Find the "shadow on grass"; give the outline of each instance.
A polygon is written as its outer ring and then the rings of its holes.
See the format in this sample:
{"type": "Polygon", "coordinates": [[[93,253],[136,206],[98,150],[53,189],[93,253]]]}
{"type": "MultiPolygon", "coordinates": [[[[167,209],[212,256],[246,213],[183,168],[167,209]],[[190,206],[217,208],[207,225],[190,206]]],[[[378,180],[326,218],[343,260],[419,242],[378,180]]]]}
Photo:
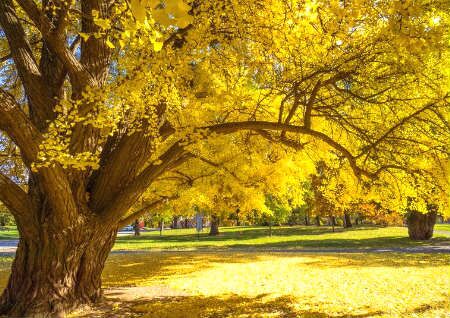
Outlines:
{"type": "MultiPolygon", "coordinates": [[[[256,247],[261,247],[269,249],[281,249],[322,248],[351,248],[349,249],[380,248],[410,247],[423,246],[431,246],[449,242],[449,238],[433,238],[432,240],[424,241],[411,241],[408,237],[400,236],[382,236],[384,237],[361,238],[362,239],[352,238],[347,239],[343,238],[324,238],[315,240],[307,239],[301,239],[288,241],[272,242],[265,242],[262,244],[255,244],[256,247]]],[[[232,244],[227,247],[234,248],[244,248],[250,246],[247,244],[232,244]]]]}
{"type": "MultiPolygon", "coordinates": [[[[266,295],[262,294],[255,297],[246,297],[234,295],[226,297],[186,296],[164,297],[145,300],[141,299],[129,301],[121,301],[120,297],[112,296],[107,298],[105,303],[95,312],[88,312],[85,314],[78,314],[77,317],[92,317],[96,318],[111,317],[130,317],[161,318],[196,318],[245,317],[276,317],[293,318],[297,317],[312,318],[323,318],[330,317],[329,313],[315,310],[297,310],[294,305],[295,301],[292,297],[288,296],[266,299],[266,295]]],[[[357,314],[332,314],[336,318],[354,318],[375,317],[385,313],[380,311],[375,311],[368,309],[365,313],[357,314]]],[[[305,304],[307,308],[315,304],[305,304]]]]}
{"type": "Polygon", "coordinates": [[[205,233],[200,234],[199,238],[195,232],[191,234],[166,234],[162,236],[147,233],[139,237],[134,237],[130,236],[117,238],[116,242],[119,247],[122,243],[124,248],[128,248],[127,245],[139,249],[141,244],[144,246],[148,244],[157,249],[158,245],[166,249],[191,247],[197,250],[208,249],[213,247],[222,248],[246,248],[250,247],[259,248],[277,249],[310,248],[372,248],[395,247],[408,247],[434,245],[450,240],[447,238],[438,237],[428,241],[412,241],[406,236],[377,236],[375,232],[373,237],[358,237],[358,232],[365,231],[367,236],[367,231],[375,231],[383,228],[372,226],[355,227],[350,229],[336,228],[336,232],[332,232],[331,227],[317,227],[313,226],[307,227],[273,227],[273,237],[269,237],[269,229],[266,227],[256,228],[247,228],[243,227],[233,228],[225,228],[221,234],[217,236],[209,236],[205,233]],[[342,234],[351,236],[342,238],[342,234]]]}
{"type": "MultiPolygon", "coordinates": [[[[269,238],[269,227],[262,227],[258,228],[250,227],[223,227],[219,235],[215,236],[209,236],[206,227],[205,231],[200,233],[200,242],[204,243],[211,242],[215,242],[235,240],[239,241],[252,240],[263,238],[269,238]]],[[[292,236],[311,235],[337,234],[339,233],[366,230],[376,230],[380,227],[355,227],[350,229],[336,228],[334,233],[331,227],[324,227],[307,226],[300,227],[273,227],[272,232],[272,237],[283,236],[288,237],[292,236]]],[[[118,237],[115,242],[136,243],[140,241],[153,240],[155,243],[160,242],[168,243],[167,242],[179,243],[188,242],[197,242],[199,237],[193,228],[192,233],[184,234],[171,234],[171,231],[179,231],[177,230],[171,230],[164,232],[163,236],[156,235],[156,232],[144,232],[143,235],[136,237],[131,235],[118,237]]]]}
{"type": "MultiPolygon", "coordinates": [[[[320,304],[304,301],[299,304],[292,296],[283,296],[274,298],[264,294],[253,297],[246,297],[237,295],[225,296],[160,296],[154,295],[131,300],[123,300],[123,293],[110,293],[101,304],[93,310],[77,313],[76,317],[92,318],[121,317],[166,318],[201,318],[250,317],[275,317],[292,318],[296,317],[311,318],[324,318],[328,317],[341,318],[363,318],[385,316],[391,313],[366,307],[351,313],[338,313],[323,309],[305,309],[320,307],[320,304]]],[[[410,309],[404,314],[425,314],[431,310],[444,308],[445,304],[440,301],[410,309]]]]}

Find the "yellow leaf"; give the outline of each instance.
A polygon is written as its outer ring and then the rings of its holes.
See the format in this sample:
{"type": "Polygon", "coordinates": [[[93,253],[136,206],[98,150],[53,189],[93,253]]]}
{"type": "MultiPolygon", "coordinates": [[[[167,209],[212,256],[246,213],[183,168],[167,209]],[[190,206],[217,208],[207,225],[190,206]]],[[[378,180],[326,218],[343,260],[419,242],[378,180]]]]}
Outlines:
{"type": "Polygon", "coordinates": [[[108,39],[106,40],[106,44],[109,48],[114,49],[115,47],[113,43],[108,39]]]}
{"type": "Polygon", "coordinates": [[[86,33],[80,32],[79,33],[79,34],[83,40],[83,41],[87,42],[85,41],[89,41],[88,40],[90,36],[91,35],[86,33]]]}
{"type": "Polygon", "coordinates": [[[133,14],[137,21],[142,23],[145,21],[146,15],[146,11],[145,4],[146,6],[146,1],[135,0],[131,0],[130,6],[131,4],[131,10],[133,14]]]}
{"type": "Polygon", "coordinates": [[[155,52],[157,52],[161,50],[163,45],[163,42],[154,42],[153,44],[155,52]]]}

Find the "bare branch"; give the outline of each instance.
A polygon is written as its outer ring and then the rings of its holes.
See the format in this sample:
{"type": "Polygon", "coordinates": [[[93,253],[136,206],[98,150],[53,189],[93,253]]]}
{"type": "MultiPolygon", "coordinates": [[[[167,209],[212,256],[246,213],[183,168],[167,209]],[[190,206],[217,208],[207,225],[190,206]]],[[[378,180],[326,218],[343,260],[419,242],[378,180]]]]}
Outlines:
{"type": "Polygon", "coordinates": [[[119,221],[119,227],[122,227],[127,225],[131,223],[136,219],[143,216],[144,215],[149,212],[149,210],[153,209],[157,207],[163,203],[168,201],[169,200],[176,198],[176,196],[172,196],[168,197],[161,197],[161,198],[150,203],[144,204],[146,205],[142,208],[132,213],[119,221]]]}
{"type": "Polygon", "coordinates": [[[415,111],[409,115],[404,117],[391,127],[384,133],[375,141],[371,144],[364,148],[364,150],[355,158],[358,158],[367,153],[368,153],[378,145],[397,129],[405,124],[412,119],[413,119],[420,114],[434,106],[437,103],[433,102],[427,104],[421,108],[415,111]]]}

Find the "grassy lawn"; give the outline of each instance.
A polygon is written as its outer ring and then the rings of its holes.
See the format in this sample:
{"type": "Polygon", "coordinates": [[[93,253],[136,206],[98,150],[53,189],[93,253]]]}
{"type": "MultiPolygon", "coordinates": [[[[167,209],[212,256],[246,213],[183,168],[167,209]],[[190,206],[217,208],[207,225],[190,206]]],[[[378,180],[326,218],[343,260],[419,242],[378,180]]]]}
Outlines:
{"type": "MultiPolygon", "coordinates": [[[[392,253],[378,254],[370,253],[327,255],[313,254],[217,252],[151,252],[153,253],[111,254],[102,276],[108,301],[96,314],[84,311],[75,313],[72,317],[143,317],[147,318],[246,317],[306,317],[311,318],[340,317],[430,317],[449,317],[450,309],[450,254],[400,254],[392,253]],[[124,297],[119,290],[128,290],[128,297],[124,297]]],[[[6,278],[11,259],[0,258],[0,283],[2,287],[6,285],[6,278]]]]}
{"type": "Polygon", "coordinates": [[[13,239],[17,239],[19,236],[17,228],[14,226],[5,226],[0,228],[0,240],[6,240],[13,239]]]}
{"type": "Polygon", "coordinates": [[[152,286],[152,290],[167,296],[137,302],[131,301],[115,304],[116,308],[131,307],[133,312],[137,312],[148,318],[179,317],[375,317],[447,317],[450,310],[450,255],[397,254],[393,253],[379,254],[297,255],[282,253],[261,254],[188,252],[181,254],[171,252],[111,255],[103,275],[105,286],[113,287],[134,286],[152,286]]]}
{"type": "Polygon", "coordinates": [[[166,230],[161,237],[158,232],[144,232],[140,237],[128,236],[122,236],[117,238],[114,250],[181,249],[195,249],[199,250],[211,248],[219,248],[223,249],[236,248],[294,249],[309,248],[360,248],[383,247],[400,247],[424,245],[449,240],[437,233],[433,240],[425,242],[416,242],[409,240],[406,228],[398,227],[357,227],[350,229],[337,228],[334,234],[330,227],[301,226],[293,227],[273,227],[273,235],[269,237],[269,227],[237,227],[221,228],[221,235],[214,237],[208,236],[208,229],[198,237],[195,229],[166,230]]]}
{"type": "MultiPolygon", "coordinates": [[[[153,250],[153,252],[110,254],[103,275],[103,283],[107,297],[105,303],[92,312],[87,309],[74,313],[73,317],[98,317],[191,318],[250,317],[306,317],[310,318],[343,317],[355,318],[372,317],[449,317],[450,309],[450,254],[360,253],[318,254],[300,254],[277,252],[247,252],[231,249],[235,247],[293,248],[358,247],[407,246],[430,243],[409,242],[405,228],[395,227],[387,228],[363,227],[332,233],[329,227],[275,227],[272,237],[268,236],[268,227],[248,227],[244,228],[222,228],[222,235],[210,238],[205,232],[198,241],[194,230],[169,230],[160,238],[158,232],[148,232],[139,237],[119,237],[114,250],[153,250]],[[181,252],[176,248],[193,250],[181,252]]],[[[0,288],[6,285],[13,257],[0,257],[0,288]]],[[[438,237],[434,242],[445,240],[438,237]]]]}
{"type": "Polygon", "coordinates": [[[435,230],[448,231],[450,232],[450,224],[438,224],[435,226],[435,230]]]}

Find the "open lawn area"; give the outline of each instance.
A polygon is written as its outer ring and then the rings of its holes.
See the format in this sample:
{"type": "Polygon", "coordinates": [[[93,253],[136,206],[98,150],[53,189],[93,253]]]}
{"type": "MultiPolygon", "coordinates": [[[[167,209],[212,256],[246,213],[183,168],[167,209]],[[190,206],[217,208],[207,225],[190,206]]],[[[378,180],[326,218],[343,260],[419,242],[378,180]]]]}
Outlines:
{"type": "Polygon", "coordinates": [[[2,226],[0,230],[0,240],[4,240],[17,239],[19,236],[17,228],[14,226],[2,226]]]}
{"type": "Polygon", "coordinates": [[[114,250],[141,250],[190,249],[195,249],[199,250],[213,248],[228,249],[232,248],[236,249],[258,249],[258,248],[283,250],[309,248],[349,248],[356,249],[390,247],[409,247],[434,244],[450,240],[440,233],[436,233],[433,239],[429,241],[413,241],[408,238],[407,228],[401,227],[386,227],[364,226],[345,229],[337,226],[333,234],[331,227],[303,226],[291,226],[273,227],[271,237],[268,227],[227,227],[221,228],[221,234],[217,236],[209,236],[207,228],[198,236],[195,229],[166,230],[161,237],[157,231],[143,232],[140,237],[135,237],[131,234],[127,236],[121,236],[117,238],[114,250]]]}
{"type": "MultiPolygon", "coordinates": [[[[150,318],[221,317],[371,317],[450,317],[450,254],[406,254],[388,253],[382,254],[366,253],[333,255],[278,253],[200,252],[151,252],[144,253],[111,254],[108,260],[103,275],[106,298],[102,305],[93,310],[86,308],[73,314],[72,317],[145,317],[150,318]]],[[[5,286],[11,258],[1,258],[0,285],[5,286]]]]}
{"type": "Polygon", "coordinates": [[[103,275],[108,300],[103,307],[95,312],[78,312],[75,316],[91,317],[95,315],[109,317],[116,313],[130,316],[154,318],[189,317],[403,317],[450,317],[450,255],[397,254],[393,253],[379,254],[299,255],[282,253],[264,254],[232,253],[156,252],[154,253],[111,255],[103,275]]]}
{"type": "MultiPolygon", "coordinates": [[[[307,317],[311,318],[342,317],[356,318],[369,317],[450,317],[450,254],[392,253],[376,253],[364,252],[363,248],[382,247],[411,247],[429,244],[448,244],[449,239],[439,234],[430,242],[416,242],[408,240],[406,227],[359,227],[348,229],[337,228],[334,234],[329,227],[298,226],[294,227],[274,227],[270,237],[268,227],[221,228],[221,234],[216,237],[208,236],[206,230],[198,238],[194,229],[166,230],[161,238],[158,232],[144,232],[140,237],[126,236],[118,237],[113,253],[109,257],[103,272],[104,302],[94,308],[85,307],[73,313],[70,317],[134,317],[153,318],[286,317],[307,317]],[[357,253],[340,253],[324,254],[319,251],[328,248],[363,249],[357,253]],[[302,248],[317,249],[317,253],[291,253],[302,248]],[[271,249],[286,252],[270,252],[271,249]]],[[[0,260],[0,287],[6,286],[13,256],[2,256],[0,260]]]]}
{"type": "Polygon", "coordinates": [[[435,226],[435,230],[444,231],[449,231],[450,233],[450,224],[436,224],[435,226]]]}

